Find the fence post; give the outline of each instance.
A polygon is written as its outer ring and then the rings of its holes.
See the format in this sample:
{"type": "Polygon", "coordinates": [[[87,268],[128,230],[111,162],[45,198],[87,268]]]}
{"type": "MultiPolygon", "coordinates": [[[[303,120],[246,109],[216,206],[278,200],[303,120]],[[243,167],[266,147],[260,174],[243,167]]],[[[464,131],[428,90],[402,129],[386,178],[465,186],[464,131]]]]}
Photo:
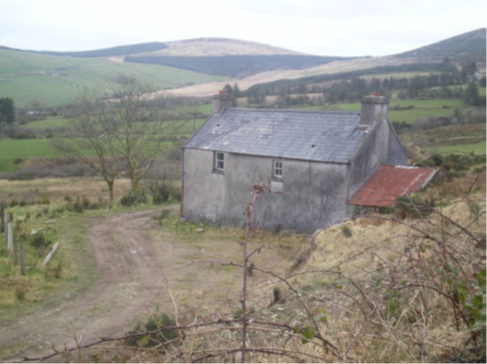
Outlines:
{"type": "Polygon", "coordinates": [[[25,262],[24,248],[23,239],[21,239],[20,242],[20,263],[21,275],[25,276],[26,273],[25,262]]]}
{"type": "Polygon", "coordinates": [[[5,218],[6,222],[5,221],[6,225],[5,224],[6,228],[5,233],[6,234],[5,239],[6,237],[6,241],[8,241],[8,225],[10,221],[10,214],[6,214],[5,218]]]}
{"type": "Polygon", "coordinates": [[[7,225],[7,246],[9,250],[13,250],[13,233],[12,222],[9,222],[7,225]]]}
{"type": "Polygon", "coordinates": [[[13,249],[14,261],[14,265],[18,265],[18,244],[14,238],[12,241],[13,249]]]}
{"type": "Polygon", "coordinates": [[[4,202],[0,203],[0,233],[4,233],[5,229],[5,216],[4,205],[3,203],[4,202]]]}

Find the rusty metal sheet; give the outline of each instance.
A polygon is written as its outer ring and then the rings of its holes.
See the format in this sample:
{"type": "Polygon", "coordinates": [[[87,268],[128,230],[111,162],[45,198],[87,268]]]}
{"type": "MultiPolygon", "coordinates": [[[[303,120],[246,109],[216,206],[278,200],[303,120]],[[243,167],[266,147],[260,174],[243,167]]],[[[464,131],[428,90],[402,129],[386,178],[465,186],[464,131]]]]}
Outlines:
{"type": "Polygon", "coordinates": [[[425,187],[428,182],[433,178],[437,171],[436,169],[428,167],[415,167],[399,166],[381,165],[372,175],[353,197],[349,200],[349,204],[354,205],[372,206],[383,207],[392,206],[397,198],[414,192],[421,188],[425,187]]]}

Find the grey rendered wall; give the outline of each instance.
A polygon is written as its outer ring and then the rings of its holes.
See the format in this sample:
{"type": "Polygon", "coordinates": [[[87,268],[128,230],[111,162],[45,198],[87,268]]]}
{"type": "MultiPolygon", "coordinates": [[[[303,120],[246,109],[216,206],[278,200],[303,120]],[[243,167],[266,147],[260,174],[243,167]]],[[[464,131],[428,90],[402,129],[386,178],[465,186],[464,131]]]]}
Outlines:
{"type": "Polygon", "coordinates": [[[350,181],[348,195],[350,199],[369,177],[381,164],[398,165],[408,165],[408,157],[386,119],[384,119],[375,125],[371,130],[356,152],[350,163],[350,181]]]}
{"type": "Polygon", "coordinates": [[[258,203],[254,220],[256,225],[265,228],[271,229],[279,225],[283,228],[311,234],[317,229],[343,220],[347,215],[348,165],[319,163],[289,160],[283,160],[283,185],[272,181],[272,158],[250,156],[225,153],[225,174],[213,173],[213,151],[184,149],[184,185],[183,217],[191,221],[202,221],[221,226],[243,226],[245,219],[243,213],[246,205],[251,199],[252,185],[264,182],[275,188],[283,188],[283,194],[266,194],[258,203]]]}

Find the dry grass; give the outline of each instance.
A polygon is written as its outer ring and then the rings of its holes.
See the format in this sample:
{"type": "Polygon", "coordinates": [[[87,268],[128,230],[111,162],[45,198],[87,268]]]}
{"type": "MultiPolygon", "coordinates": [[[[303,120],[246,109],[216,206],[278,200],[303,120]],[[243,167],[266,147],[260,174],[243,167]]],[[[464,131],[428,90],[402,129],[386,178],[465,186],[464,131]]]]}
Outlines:
{"type": "MultiPolygon", "coordinates": [[[[342,61],[335,61],[322,65],[308,68],[301,70],[282,70],[263,72],[238,80],[238,85],[241,90],[245,90],[254,85],[264,83],[285,79],[293,79],[324,74],[329,74],[338,73],[384,66],[399,65],[412,62],[406,59],[398,59],[391,57],[372,57],[370,58],[364,58],[342,61]]],[[[189,86],[156,93],[157,95],[170,94],[176,96],[183,96],[206,97],[212,96],[222,89],[229,82],[213,82],[202,84],[189,86]]]]}
{"type": "MultiPolygon", "coordinates": [[[[14,199],[17,201],[25,200],[26,201],[37,201],[41,199],[48,198],[52,200],[63,200],[66,195],[73,198],[84,196],[93,200],[98,200],[98,198],[108,199],[108,190],[106,184],[102,179],[91,177],[83,178],[79,178],[54,178],[38,179],[27,181],[16,181],[0,180],[0,201],[5,200],[9,201],[14,199]]],[[[126,193],[130,188],[130,181],[127,179],[118,179],[115,184],[115,199],[118,199],[126,193]]]]}

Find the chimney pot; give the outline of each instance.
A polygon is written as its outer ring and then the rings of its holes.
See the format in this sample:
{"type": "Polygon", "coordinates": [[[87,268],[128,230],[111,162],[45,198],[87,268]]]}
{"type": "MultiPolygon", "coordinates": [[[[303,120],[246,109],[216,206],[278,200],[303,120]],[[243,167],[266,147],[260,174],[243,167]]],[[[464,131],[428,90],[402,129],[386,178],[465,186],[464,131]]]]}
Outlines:
{"type": "Polygon", "coordinates": [[[219,114],[226,108],[230,108],[234,106],[234,101],[230,94],[229,96],[224,90],[221,90],[220,92],[213,97],[213,114],[219,114]]]}
{"type": "Polygon", "coordinates": [[[360,125],[366,125],[370,126],[374,124],[378,119],[381,114],[382,118],[386,118],[388,110],[388,104],[389,102],[386,97],[380,96],[376,93],[371,93],[371,95],[364,97],[362,101],[360,125]]]}

